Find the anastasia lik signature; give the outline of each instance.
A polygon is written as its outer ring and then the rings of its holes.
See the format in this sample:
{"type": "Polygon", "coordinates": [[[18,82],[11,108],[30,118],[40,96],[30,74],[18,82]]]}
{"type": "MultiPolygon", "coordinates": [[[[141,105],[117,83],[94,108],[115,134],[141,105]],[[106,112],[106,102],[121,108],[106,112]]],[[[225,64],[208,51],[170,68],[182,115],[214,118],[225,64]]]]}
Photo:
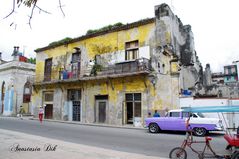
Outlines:
{"type": "Polygon", "coordinates": [[[41,147],[37,146],[23,146],[17,143],[14,144],[9,147],[9,151],[12,152],[33,152],[46,151],[44,152],[56,151],[58,145],[50,144],[45,144],[45,145],[41,147]]]}

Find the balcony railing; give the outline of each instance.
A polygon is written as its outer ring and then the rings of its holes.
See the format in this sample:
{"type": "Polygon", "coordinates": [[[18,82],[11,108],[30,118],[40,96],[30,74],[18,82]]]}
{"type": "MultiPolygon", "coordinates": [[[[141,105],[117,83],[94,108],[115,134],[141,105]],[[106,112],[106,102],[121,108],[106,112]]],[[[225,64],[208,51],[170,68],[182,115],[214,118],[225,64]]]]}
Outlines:
{"type": "MultiPolygon", "coordinates": [[[[92,68],[88,68],[81,70],[74,66],[74,70],[66,71],[67,70],[60,71],[56,71],[52,70],[50,74],[44,74],[43,77],[43,83],[49,83],[60,82],[69,81],[67,82],[78,80],[84,80],[97,79],[109,77],[115,78],[114,77],[126,76],[130,76],[140,74],[148,74],[150,71],[150,64],[149,59],[143,58],[142,58],[130,61],[126,61],[114,64],[115,65],[108,65],[107,67],[103,67],[98,71],[94,74],[91,72],[92,68]]],[[[41,80],[36,83],[41,83],[41,80]]]]}
{"type": "Polygon", "coordinates": [[[150,65],[149,60],[145,58],[140,58],[142,59],[138,59],[131,61],[127,61],[119,63],[113,64],[115,65],[110,65],[107,67],[103,67],[101,71],[98,71],[96,76],[100,76],[115,75],[133,74],[142,73],[148,73],[150,69],[150,65]]]}

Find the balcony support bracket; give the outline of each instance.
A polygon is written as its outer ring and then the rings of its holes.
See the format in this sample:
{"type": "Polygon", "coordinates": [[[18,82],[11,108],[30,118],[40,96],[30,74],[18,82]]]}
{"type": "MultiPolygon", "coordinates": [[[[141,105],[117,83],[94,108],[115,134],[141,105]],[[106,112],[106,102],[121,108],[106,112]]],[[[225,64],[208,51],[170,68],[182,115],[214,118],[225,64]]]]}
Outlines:
{"type": "Polygon", "coordinates": [[[144,76],[143,80],[145,88],[148,88],[146,81],[146,76],[144,76]]]}
{"type": "Polygon", "coordinates": [[[108,77],[108,82],[110,85],[112,89],[113,91],[114,89],[114,87],[111,79],[109,78],[108,77]]]}

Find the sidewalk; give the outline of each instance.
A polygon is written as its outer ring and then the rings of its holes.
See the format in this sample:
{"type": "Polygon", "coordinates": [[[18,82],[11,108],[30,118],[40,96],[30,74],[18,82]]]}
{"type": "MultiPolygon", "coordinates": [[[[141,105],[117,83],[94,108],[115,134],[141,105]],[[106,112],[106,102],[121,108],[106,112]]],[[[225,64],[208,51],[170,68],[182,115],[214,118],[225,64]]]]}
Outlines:
{"type": "Polygon", "coordinates": [[[52,159],[166,159],[162,158],[132,153],[118,151],[106,149],[78,144],[67,142],[62,141],[48,138],[22,133],[1,129],[0,130],[0,154],[1,158],[8,159],[45,159],[43,158],[52,159]]]}
{"type": "MultiPolygon", "coordinates": [[[[146,130],[146,128],[142,127],[135,127],[132,125],[125,125],[121,126],[117,125],[104,124],[100,123],[102,124],[92,123],[83,123],[76,121],[67,121],[61,120],[47,119],[43,119],[44,122],[54,122],[63,123],[72,124],[83,125],[92,126],[107,127],[119,128],[132,129],[137,129],[146,130]]],[[[37,118],[35,118],[31,116],[23,116],[23,120],[40,120],[37,118]]],[[[15,119],[19,120],[21,118],[17,117],[14,117],[0,116],[0,119],[7,118],[15,119]]]]}

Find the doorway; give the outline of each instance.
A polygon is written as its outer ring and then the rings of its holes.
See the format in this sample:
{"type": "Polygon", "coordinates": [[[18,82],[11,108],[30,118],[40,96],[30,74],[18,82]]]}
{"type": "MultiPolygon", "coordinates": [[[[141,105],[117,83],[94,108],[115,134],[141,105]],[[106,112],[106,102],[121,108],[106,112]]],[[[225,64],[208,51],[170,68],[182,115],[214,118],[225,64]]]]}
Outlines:
{"type": "Polygon", "coordinates": [[[73,121],[81,121],[81,102],[79,101],[73,101],[73,121]]]}
{"type": "Polygon", "coordinates": [[[95,121],[98,123],[107,123],[108,121],[108,95],[98,95],[100,96],[95,96],[96,101],[95,112],[95,121]]]}
{"type": "Polygon", "coordinates": [[[53,104],[46,104],[45,109],[45,119],[52,119],[53,117],[53,104]]]}
{"type": "Polygon", "coordinates": [[[127,110],[127,124],[133,124],[133,102],[127,102],[127,106],[126,104],[127,110]]]}
{"type": "Polygon", "coordinates": [[[106,121],[106,101],[98,101],[98,107],[99,111],[97,112],[99,112],[98,117],[99,117],[98,120],[99,123],[105,123],[106,121]]]}
{"type": "Polygon", "coordinates": [[[141,93],[127,93],[125,97],[126,99],[126,109],[125,116],[126,114],[125,123],[128,124],[133,124],[134,118],[137,117],[141,117],[141,108],[142,110],[141,106],[142,102],[141,104],[141,93]]]}

